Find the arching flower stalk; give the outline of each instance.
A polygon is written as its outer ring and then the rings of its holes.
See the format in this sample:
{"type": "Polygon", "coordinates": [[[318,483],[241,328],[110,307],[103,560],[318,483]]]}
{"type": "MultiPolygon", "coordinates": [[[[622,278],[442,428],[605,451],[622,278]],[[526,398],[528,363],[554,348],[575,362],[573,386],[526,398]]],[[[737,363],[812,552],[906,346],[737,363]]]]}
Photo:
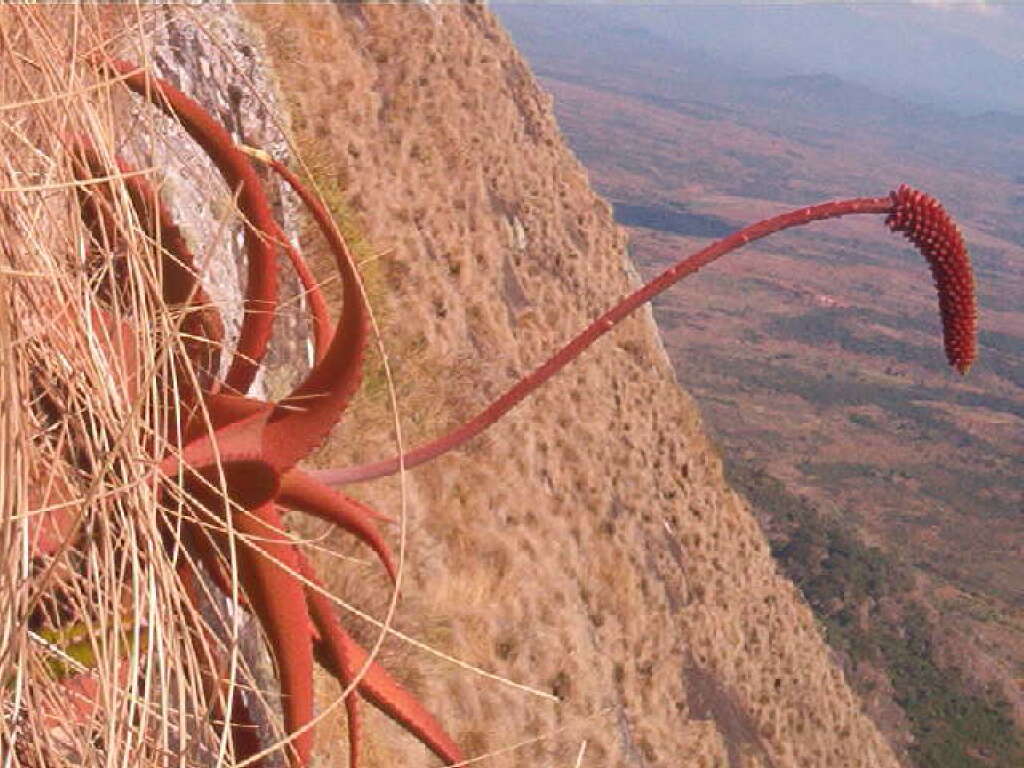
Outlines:
{"type": "Polygon", "coordinates": [[[635,310],[682,279],[723,256],[753,241],[781,231],[816,221],[858,214],[886,214],[885,225],[895,232],[902,232],[927,260],[937,288],[946,356],[950,365],[961,374],[966,374],[976,357],[977,312],[972,267],[962,235],[950,216],[936,199],[904,184],[885,197],[847,199],[798,209],[750,225],[679,261],[600,316],[543,364],[517,382],[478,414],[440,437],[393,458],[349,467],[312,471],[313,478],[330,485],[339,485],[369,480],[393,474],[401,467],[410,470],[464,444],[485,430],[635,310]]]}

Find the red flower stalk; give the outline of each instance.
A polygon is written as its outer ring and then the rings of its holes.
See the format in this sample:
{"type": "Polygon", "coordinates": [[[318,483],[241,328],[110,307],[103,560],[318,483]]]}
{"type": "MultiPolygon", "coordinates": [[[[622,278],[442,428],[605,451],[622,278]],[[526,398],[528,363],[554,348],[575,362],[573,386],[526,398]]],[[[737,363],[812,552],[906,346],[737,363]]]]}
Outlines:
{"type": "Polygon", "coordinates": [[[753,241],[780,231],[812,222],[855,214],[888,214],[886,224],[894,231],[902,231],[929,262],[935,279],[942,317],[945,348],[949,362],[961,374],[966,373],[974,359],[977,317],[971,263],[960,232],[937,200],[902,184],[898,190],[885,197],[852,199],[825,203],[788,212],[748,226],[679,261],[599,317],[547,361],[519,381],[478,414],[441,437],[413,449],[401,456],[351,467],[312,471],[312,475],[321,482],[337,485],[374,479],[420,465],[464,444],[491,425],[636,309],[687,276],[717,259],[753,241]]]}

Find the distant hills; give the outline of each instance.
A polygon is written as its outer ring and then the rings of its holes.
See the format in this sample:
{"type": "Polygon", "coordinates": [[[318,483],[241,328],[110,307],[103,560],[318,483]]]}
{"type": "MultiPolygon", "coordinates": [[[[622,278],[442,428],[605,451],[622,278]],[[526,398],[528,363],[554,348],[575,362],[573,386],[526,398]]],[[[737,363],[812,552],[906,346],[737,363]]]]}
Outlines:
{"type": "Polygon", "coordinates": [[[966,379],[949,373],[941,354],[934,295],[921,259],[873,222],[846,222],[762,241],[713,266],[655,302],[655,315],[681,384],[694,395],[724,451],[733,483],[755,502],[780,564],[804,592],[873,715],[911,766],[1020,766],[1024,715],[1024,443],[1024,112],[1009,108],[1024,85],[1011,35],[1022,14],[1008,11],[1003,30],[962,15],[903,14],[883,9],[714,10],[586,7],[572,10],[518,6],[497,9],[554,100],[559,123],[598,191],[613,201],[617,220],[630,230],[632,256],[646,276],[730,230],[793,206],[853,195],[879,195],[904,180],[939,197],[961,223],[977,272],[981,323],[979,363],[966,379]],[[843,29],[852,35],[836,52],[857,46],[862,72],[829,70],[824,52],[843,29]],[[786,71],[784,45],[798,27],[809,71],[786,71]],[[752,39],[778,32],[785,17],[789,36],[765,48],[752,39]],[[927,80],[949,88],[940,99],[919,86],[927,80]],[[970,81],[981,99],[960,99],[957,89],[970,81]],[[889,69],[888,88],[866,74],[889,69]],[[949,71],[968,48],[973,51],[958,74],[949,71]],[[893,52],[893,36],[904,34],[905,51],[893,52]],[[876,42],[863,38],[868,27],[881,31],[876,42]],[[703,25],[713,16],[722,26],[710,32],[703,25]]]}
{"type": "Polygon", "coordinates": [[[657,43],[685,49],[687,67],[700,60],[718,63],[723,74],[755,76],[767,72],[785,76],[827,72],[887,94],[968,114],[993,110],[1024,113],[1024,9],[1013,5],[990,6],[985,10],[965,4],[942,7],[904,4],[730,4],[716,7],[712,4],[656,6],[643,4],[544,6],[500,3],[492,6],[514,34],[518,25],[530,23],[562,31],[571,18],[574,36],[604,46],[614,37],[642,45],[645,58],[657,43]]]}

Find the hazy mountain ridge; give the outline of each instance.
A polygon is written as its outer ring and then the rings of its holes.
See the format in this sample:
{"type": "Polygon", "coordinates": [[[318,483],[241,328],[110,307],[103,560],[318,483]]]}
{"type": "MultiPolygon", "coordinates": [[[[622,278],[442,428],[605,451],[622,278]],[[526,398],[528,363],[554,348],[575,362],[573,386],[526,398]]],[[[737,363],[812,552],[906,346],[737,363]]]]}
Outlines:
{"type": "MultiPolygon", "coordinates": [[[[685,66],[702,70],[707,61],[729,78],[739,75],[757,77],[763,70],[798,76],[828,71],[886,94],[947,108],[964,115],[994,109],[1024,114],[1024,11],[1011,5],[990,8],[987,20],[976,9],[896,4],[760,4],[719,6],[692,4],[658,6],[632,3],[582,6],[497,3],[495,7],[500,17],[514,30],[518,24],[529,24],[562,33],[571,18],[571,44],[586,41],[607,49],[612,41],[633,41],[654,52],[676,47],[685,58],[685,66]]],[[[533,41],[518,40],[528,55],[533,41]]]]}

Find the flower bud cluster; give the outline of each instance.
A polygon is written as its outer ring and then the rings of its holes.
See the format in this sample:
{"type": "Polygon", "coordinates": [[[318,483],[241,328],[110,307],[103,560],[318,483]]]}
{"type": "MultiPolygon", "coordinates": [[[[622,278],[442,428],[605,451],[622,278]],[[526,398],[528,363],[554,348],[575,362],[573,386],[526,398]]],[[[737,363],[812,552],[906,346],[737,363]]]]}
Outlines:
{"type": "Polygon", "coordinates": [[[965,374],[976,358],[976,337],[977,311],[973,275],[969,256],[960,231],[938,200],[903,183],[897,190],[889,193],[894,206],[885,223],[893,232],[901,232],[922,254],[929,263],[938,293],[946,356],[950,364],[961,374],[965,374]]]}

